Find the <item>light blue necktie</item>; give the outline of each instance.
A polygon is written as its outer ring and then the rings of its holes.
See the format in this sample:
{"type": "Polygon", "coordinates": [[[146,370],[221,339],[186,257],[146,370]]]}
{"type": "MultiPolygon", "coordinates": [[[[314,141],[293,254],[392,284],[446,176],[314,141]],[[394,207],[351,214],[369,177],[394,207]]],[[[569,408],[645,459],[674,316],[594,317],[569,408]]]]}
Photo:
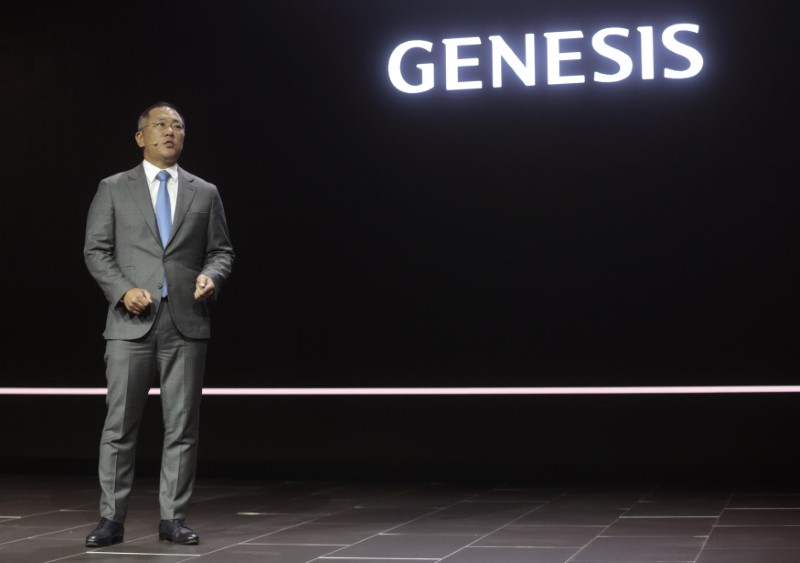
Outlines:
{"type": "MultiPolygon", "coordinates": [[[[156,201],[156,213],[157,223],[162,243],[165,249],[170,236],[172,225],[172,221],[171,206],[167,186],[170,175],[166,170],[161,170],[156,176],[160,183],[156,201]]],[[[167,281],[165,276],[163,281],[162,290],[162,297],[166,297],[167,293],[167,281]]]]}

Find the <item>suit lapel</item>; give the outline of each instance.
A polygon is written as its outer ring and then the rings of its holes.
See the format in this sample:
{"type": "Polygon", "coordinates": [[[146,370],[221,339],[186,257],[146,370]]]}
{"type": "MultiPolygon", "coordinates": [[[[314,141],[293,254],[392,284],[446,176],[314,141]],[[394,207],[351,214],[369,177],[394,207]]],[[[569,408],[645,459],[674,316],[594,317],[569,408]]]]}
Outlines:
{"type": "Polygon", "coordinates": [[[193,184],[195,178],[190,174],[186,172],[178,166],[178,191],[175,211],[173,215],[173,226],[168,244],[172,241],[179,229],[187,213],[192,201],[195,196],[196,190],[193,184]]]}
{"type": "Polygon", "coordinates": [[[153,208],[152,200],[143,167],[144,166],[140,165],[128,172],[128,189],[132,199],[139,210],[142,214],[148,227],[156,240],[160,245],[161,241],[156,222],[155,212],[153,208]]]}

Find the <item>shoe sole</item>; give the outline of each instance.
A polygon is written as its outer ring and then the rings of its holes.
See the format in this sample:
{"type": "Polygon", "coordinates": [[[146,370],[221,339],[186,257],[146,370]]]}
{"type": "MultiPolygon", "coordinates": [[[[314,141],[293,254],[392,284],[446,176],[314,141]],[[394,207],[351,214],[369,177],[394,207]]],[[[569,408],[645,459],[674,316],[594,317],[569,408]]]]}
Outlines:
{"type": "Polygon", "coordinates": [[[170,536],[166,534],[159,534],[159,540],[164,541],[168,541],[182,545],[196,545],[200,542],[198,539],[190,540],[183,542],[174,542],[170,536]]]}
{"type": "Polygon", "coordinates": [[[121,543],[124,541],[123,537],[115,537],[108,543],[104,542],[88,541],[85,544],[86,547],[105,547],[119,543],[121,543]]]}

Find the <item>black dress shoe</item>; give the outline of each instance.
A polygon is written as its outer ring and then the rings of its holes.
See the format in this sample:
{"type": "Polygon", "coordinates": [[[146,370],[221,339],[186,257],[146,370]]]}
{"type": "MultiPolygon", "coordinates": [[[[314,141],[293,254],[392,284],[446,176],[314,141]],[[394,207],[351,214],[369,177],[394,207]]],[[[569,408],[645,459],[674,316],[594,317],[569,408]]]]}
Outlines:
{"type": "Polygon", "coordinates": [[[171,541],[178,544],[189,545],[194,545],[199,543],[199,535],[185,525],[183,520],[174,519],[172,520],[161,520],[159,526],[159,539],[164,540],[171,541]]]}
{"type": "Polygon", "coordinates": [[[117,522],[101,517],[98,526],[86,538],[85,543],[86,547],[101,547],[123,542],[124,528],[122,523],[117,522]]]}

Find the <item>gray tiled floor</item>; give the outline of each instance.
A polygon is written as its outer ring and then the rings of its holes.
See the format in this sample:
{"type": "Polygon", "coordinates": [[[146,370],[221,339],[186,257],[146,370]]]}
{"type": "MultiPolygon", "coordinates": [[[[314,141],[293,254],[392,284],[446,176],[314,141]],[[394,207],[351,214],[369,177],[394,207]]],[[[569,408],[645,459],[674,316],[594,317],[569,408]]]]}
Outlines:
{"type": "Polygon", "coordinates": [[[375,481],[199,480],[188,522],[202,537],[198,546],[178,546],[158,540],[157,484],[153,478],[137,479],[122,543],[108,548],[86,549],[83,538],[96,525],[98,488],[92,476],[56,475],[0,475],[0,559],[1,563],[103,562],[338,563],[434,562],[451,563],[599,563],[603,562],[784,563],[800,561],[800,487],[786,484],[754,487],[741,483],[703,487],[672,483],[614,484],[489,483],[477,482],[375,481]]]}

